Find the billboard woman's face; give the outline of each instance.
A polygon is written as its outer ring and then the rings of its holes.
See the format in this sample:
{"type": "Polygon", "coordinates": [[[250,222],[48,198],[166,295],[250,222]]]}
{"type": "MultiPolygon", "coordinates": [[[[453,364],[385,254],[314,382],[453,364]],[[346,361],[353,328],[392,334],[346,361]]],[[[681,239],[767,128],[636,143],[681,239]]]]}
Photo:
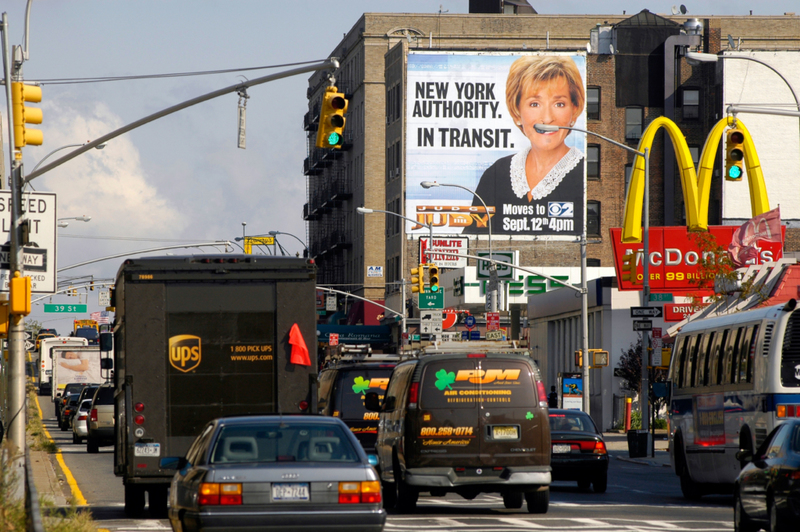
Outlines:
{"type": "Polygon", "coordinates": [[[545,151],[563,148],[562,147],[569,130],[560,130],[556,132],[537,133],[533,126],[538,123],[550,125],[570,126],[576,115],[576,109],[571,100],[568,82],[563,76],[540,84],[528,90],[520,102],[519,109],[524,133],[531,143],[533,151],[545,151]]]}

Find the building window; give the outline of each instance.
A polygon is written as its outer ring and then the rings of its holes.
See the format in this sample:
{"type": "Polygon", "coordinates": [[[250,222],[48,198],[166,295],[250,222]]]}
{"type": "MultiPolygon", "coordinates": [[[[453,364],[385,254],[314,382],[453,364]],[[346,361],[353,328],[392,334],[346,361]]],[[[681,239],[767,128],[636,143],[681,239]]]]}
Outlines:
{"type": "Polygon", "coordinates": [[[643,107],[629,107],[625,109],[626,131],[626,140],[637,140],[641,138],[643,130],[643,107]]]}
{"type": "Polygon", "coordinates": [[[597,201],[587,201],[587,210],[586,229],[587,235],[594,236],[600,236],[601,227],[600,226],[601,203],[597,201]]]}
{"type": "Polygon", "coordinates": [[[590,179],[600,179],[600,146],[596,144],[589,144],[587,147],[587,155],[586,159],[587,165],[587,177],[590,179]]]}
{"type": "Polygon", "coordinates": [[[587,117],[590,120],[600,120],[600,87],[588,87],[586,95],[587,117]]]}
{"type": "Polygon", "coordinates": [[[700,148],[697,146],[689,146],[689,150],[696,172],[699,166],[700,152],[700,148]]]}
{"type": "Polygon", "coordinates": [[[601,267],[601,259],[586,258],[587,266],[588,267],[601,267]]]}
{"type": "Polygon", "coordinates": [[[627,198],[633,169],[633,165],[631,164],[626,164],[625,167],[625,197],[627,198]]]}
{"type": "Polygon", "coordinates": [[[700,92],[699,89],[683,89],[682,93],[683,97],[682,107],[683,105],[683,119],[699,119],[700,92]]]}

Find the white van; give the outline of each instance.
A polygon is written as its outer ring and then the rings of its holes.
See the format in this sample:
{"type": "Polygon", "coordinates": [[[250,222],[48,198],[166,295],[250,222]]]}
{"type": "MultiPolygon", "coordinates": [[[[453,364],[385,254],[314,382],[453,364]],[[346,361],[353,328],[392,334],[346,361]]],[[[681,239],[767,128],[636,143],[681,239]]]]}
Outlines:
{"type": "Polygon", "coordinates": [[[38,391],[39,395],[51,395],[53,402],[60,392],[52,389],[53,375],[52,352],[53,347],[62,346],[72,347],[88,345],[88,341],[84,338],[64,337],[50,337],[41,339],[39,354],[39,387],[38,391]]]}

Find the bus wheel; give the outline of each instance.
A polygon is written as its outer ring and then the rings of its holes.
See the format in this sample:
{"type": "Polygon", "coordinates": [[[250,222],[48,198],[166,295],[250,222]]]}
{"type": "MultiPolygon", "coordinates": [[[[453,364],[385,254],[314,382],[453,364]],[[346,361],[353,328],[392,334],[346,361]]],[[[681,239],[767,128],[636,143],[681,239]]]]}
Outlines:
{"type": "Polygon", "coordinates": [[[161,518],[166,518],[168,511],[168,485],[162,485],[152,486],[148,489],[149,499],[149,507],[151,516],[161,518]]]}
{"type": "Polygon", "coordinates": [[[145,502],[145,491],[141,486],[133,484],[126,484],[124,487],[124,512],[129,517],[138,517],[143,513],[145,502]]]}
{"type": "Polygon", "coordinates": [[[696,501],[700,499],[703,494],[700,484],[692,480],[687,471],[685,471],[680,477],[681,490],[685,498],[689,500],[696,501]]]}

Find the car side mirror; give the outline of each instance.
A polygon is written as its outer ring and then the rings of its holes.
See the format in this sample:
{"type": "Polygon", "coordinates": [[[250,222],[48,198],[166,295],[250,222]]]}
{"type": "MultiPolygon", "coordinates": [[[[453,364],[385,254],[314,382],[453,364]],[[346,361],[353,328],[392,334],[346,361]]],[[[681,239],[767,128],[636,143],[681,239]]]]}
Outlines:
{"type": "Polygon", "coordinates": [[[108,370],[112,369],[113,367],[113,359],[109,358],[105,358],[101,359],[101,369],[108,370]]]}
{"type": "Polygon", "coordinates": [[[736,459],[743,465],[752,461],[753,459],[753,452],[747,449],[740,449],[735,455],[736,459]]]}
{"type": "MultiPolygon", "coordinates": [[[[100,333],[99,338],[100,351],[110,352],[113,348],[113,333],[108,332],[100,333]]],[[[103,369],[109,369],[108,367],[103,369]]]]}
{"type": "Polygon", "coordinates": [[[185,457],[166,457],[159,460],[159,468],[166,470],[180,470],[184,468],[188,463],[185,457]]]}
{"type": "Polygon", "coordinates": [[[369,392],[365,394],[365,398],[364,402],[366,410],[373,412],[379,412],[381,409],[381,407],[378,394],[375,392],[369,392]]]}

